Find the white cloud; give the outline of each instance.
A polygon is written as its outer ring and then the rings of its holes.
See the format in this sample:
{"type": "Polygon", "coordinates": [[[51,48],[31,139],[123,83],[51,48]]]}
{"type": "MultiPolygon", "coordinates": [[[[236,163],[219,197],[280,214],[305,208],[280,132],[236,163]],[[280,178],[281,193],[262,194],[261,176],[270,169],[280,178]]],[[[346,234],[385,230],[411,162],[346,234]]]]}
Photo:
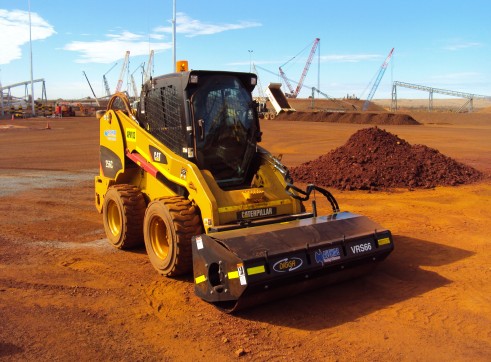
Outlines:
{"type": "Polygon", "coordinates": [[[482,44],[478,42],[470,42],[456,41],[443,47],[443,49],[451,51],[456,51],[464,49],[473,48],[482,46],[482,44]]]}
{"type": "Polygon", "coordinates": [[[440,75],[436,75],[431,77],[432,79],[441,80],[459,80],[457,81],[463,80],[474,79],[478,79],[483,75],[477,72],[456,72],[454,73],[449,73],[440,75]]]}
{"type": "Polygon", "coordinates": [[[124,57],[126,51],[130,51],[130,54],[134,56],[143,55],[148,55],[151,48],[155,51],[170,49],[173,45],[170,43],[155,42],[151,43],[148,41],[148,37],[126,31],[119,34],[110,34],[106,35],[110,40],[92,41],[74,41],[66,45],[63,49],[80,53],[80,57],[75,61],[78,63],[111,63],[124,57]]]}
{"type": "Polygon", "coordinates": [[[363,61],[367,61],[382,59],[382,55],[370,54],[334,54],[330,55],[320,56],[321,61],[326,62],[349,63],[355,63],[363,61]]]}
{"type": "MultiPolygon", "coordinates": [[[[75,61],[78,63],[110,63],[122,58],[128,49],[131,55],[149,55],[149,49],[156,51],[168,50],[172,48],[172,43],[168,42],[149,42],[152,40],[163,40],[166,33],[172,33],[172,27],[157,27],[152,34],[146,35],[136,34],[128,31],[124,31],[119,34],[106,34],[108,40],[90,41],[74,41],[67,44],[63,49],[66,50],[80,53],[80,57],[75,61]]],[[[236,24],[226,24],[218,25],[202,23],[201,21],[192,19],[183,13],[176,13],[176,32],[189,37],[200,35],[209,35],[221,32],[257,26],[262,24],[247,22],[240,22],[236,24]]]]}
{"type": "MultiPolygon", "coordinates": [[[[0,59],[0,64],[7,64],[14,60],[22,58],[21,46],[29,42],[29,12],[18,10],[11,11],[0,9],[0,59]]],[[[40,40],[48,38],[56,33],[53,27],[36,13],[31,13],[31,37],[32,41],[40,40]]]]}
{"type": "MultiPolygon", "coordinates": [[[[193,19],[185,14],[180,12],[176,14],[176,32],[184,35],[187,37],[193,37],[201,35],[210,35],[220,33],[225,31],[242,29],[263,26],[260,23],[254,22],[241,21],[237,23],[219,24],[213,24],[201,22],[200,20],[193,19]]],[[[159,27],[154,30],[157,32],[172,33],[172,25],[167,27],[159,27]]]]}

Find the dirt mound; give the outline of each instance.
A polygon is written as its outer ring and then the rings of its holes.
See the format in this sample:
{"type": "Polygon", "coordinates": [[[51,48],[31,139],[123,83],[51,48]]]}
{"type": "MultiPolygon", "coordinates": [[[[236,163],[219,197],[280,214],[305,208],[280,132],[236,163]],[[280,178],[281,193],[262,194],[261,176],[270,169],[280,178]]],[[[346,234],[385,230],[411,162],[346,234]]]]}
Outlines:
{"type": "Polygon", "coordinates": [[[346,144],[318,158],[291,169],[291,175],[296,182],[312,183],[326,187],[333,187],[343,190],[374,190],[392,188],[431,188],[437,186],[453,186],[475,182],[483,179],[483,174],[473,168],[458,162],[442,154],[438,151],[423,145],[412,145],[387,131],[375,127],[360,130],[351,136],[346,144]]]}
{"type": "Polygon", "coordinates": [[[282,120],[299,121],[320,122],[343,123],[359,124],[394,125],[419,125],[421,124],[408,114],[380,112],[382,113],[350,112],[293,112],[291,113],[280,113],[275,119],[282,120]]]}
{"type": "MultiPolygon", "coordinates": [[[[345,111],[361,110],[365,102],[364,100],[349,98],[329,98],[331,99],[323,98],[315,98],[314,100],[311,98],[289,98],[288,101],[291,107],[298,111],[306,111],[310,112],[315,111],[327,111],[335,109],[341,109],[345,111]]],[[[385,108],[374,103],[370,102],[368,107],[368,111],[382,112],[386,110],[385,108]]]]}

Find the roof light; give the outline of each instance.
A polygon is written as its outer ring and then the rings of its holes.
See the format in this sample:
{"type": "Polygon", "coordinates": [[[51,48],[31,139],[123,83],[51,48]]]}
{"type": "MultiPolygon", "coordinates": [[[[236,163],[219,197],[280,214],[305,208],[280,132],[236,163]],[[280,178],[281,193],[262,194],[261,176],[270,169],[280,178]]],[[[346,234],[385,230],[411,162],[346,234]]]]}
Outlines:
{"type": "Polygon", "coordinates": [[[184,72],[188,71],[188,61],[186,60],[180,60],[176,62],[176,66],[177,72],[184,72]]]}

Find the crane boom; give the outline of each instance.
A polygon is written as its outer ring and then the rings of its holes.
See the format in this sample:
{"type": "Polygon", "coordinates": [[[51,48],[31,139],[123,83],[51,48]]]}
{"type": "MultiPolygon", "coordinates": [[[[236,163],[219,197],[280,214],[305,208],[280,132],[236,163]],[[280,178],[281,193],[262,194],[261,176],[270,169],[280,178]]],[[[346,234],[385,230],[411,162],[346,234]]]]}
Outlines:
{"type": "Polygon", "coordinates": [[[253,62],[253,68],[254,72],[257,76],[258,87],[255,88],[258,90],[259,97],[259,101],[262,102],[266,102],[266,95],[264,94],[264,90],[262,86],[260,78],[255,64],[253,62]]]}
{"type": "Polygon", "coordinates": [[[83,73],[88,83],[93,95],[94,95],[94,97],[98,106],[100,106],[100,103],[95,93],[87,76],[84,70],[83,73]]]}
{"type": "Polygon", "coordinates": [[[394,49],[395,48],[392,48],[384,62],[381,67],[374,83],[367,98],[364,103],[363,107],[362,108],[363,111],[367,110],[368,107],[371,100],[372,100],[375,93],[385,72],[385,71],[392,56],[394,49]]]}
{"type": "Polygon", "coordinates": [[[299,82],[295,91],[295,97],[298,95],[303,85],[304,80],[307,74],[311,64],[314,55],[320,40],[319,38],[316,38],[312,47],[309,57],[305,66],[299,82]]]}
{"type": "Polygon", "coordinates": [[[138,97],[139,93],[138,94],[138,89],[136,85],[135,79],[134,78],[132,74],[131,76],[131,82],[133,89],[134,97],[138,97]]]}
{"type": "Polygon", "coordinates": [[[152,73],[154,54],[154,50],[151,50],[149,57],[148,64],[147,62],[147,67],[144,74],[144,83],[148,81],[150,78],[152,73]]]}
{"type": "MultiPolygon", "coordinates": [[[[307,61],[299,81],[297,85],[296,89],[293,89],[289,80],[283,70],[282,67],[289,62],[295,58],[298,54],[285,63],[279,67],[279,71],[280,75],[289,89],[290,93],[285,95],[288,97],[296,98],[301,90],[306,76],[310,67],[311,63],[319,42],[320,42],[320,38],[315,38],[314,42],[307,61]]],[[[304,48],[301,52],[302,52],[306,49],[304,48]]]]}
{"type": "Polygon", "coordinates": [[[118,63],[116,63],[118,62],[114,63],[112,67],[103,75],[103,80],[105,88],[106,94],[108,97],[112,95],[111,94],[110,90],[106,76],[118,63]]]}
{"type": "Polygon", "coordinates": [[[104,86],[105,86],[106,96],[111,96],[110,88],[109,87],[106,76],[104,75],[103,74],[103,78],[104,86]]]}
{"type": "Polygon", "coordinates": [[[290,92],[291,97],[295,98],[294,97],[294,90],[289,80],[286,76],[280,65],[279,69],[280,75],[285,82],[290,92]]]}
{"type": "Polygon", "coordinates": [[[126,51],[126,52],[123,65],[122,67],[118,81],[115,92],[116,93],[120,92],[123,82],[123,77],[129,62],[129,59],[130,51],[126,51]]]}

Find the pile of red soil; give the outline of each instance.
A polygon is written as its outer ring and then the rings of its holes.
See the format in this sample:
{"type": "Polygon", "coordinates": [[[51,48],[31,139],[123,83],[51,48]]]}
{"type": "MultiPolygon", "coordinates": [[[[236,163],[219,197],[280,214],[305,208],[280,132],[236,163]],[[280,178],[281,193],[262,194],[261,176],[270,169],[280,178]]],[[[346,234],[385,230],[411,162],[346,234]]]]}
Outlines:
{"type": "Polygon", "coordinates": [[[483,179],[483,174],[475,169],[458,162],[442,154],[438,151],[423,145],[413,145],[386,131],[375,127],[360,130],[351,136],[346,144],[316,159],[305,163],[290,170],[291,175],[296,182],[311,183],[326,187],[332,187],[343,190],[375,190],[391,188],[432,188],[436,186],[453,186],[475,182],[483,179]]]}
{"type": "Polygon", "coordinates": [[[275,119],[282,120],[300,121],[319,122],[344,123],[359,124],[394,125],[419,125],[421,124],[409,115],[400,113],[394,113],[382,112],[378,113],[362,112],[294,112],[290,113],[280,113],[275,119]]]}

